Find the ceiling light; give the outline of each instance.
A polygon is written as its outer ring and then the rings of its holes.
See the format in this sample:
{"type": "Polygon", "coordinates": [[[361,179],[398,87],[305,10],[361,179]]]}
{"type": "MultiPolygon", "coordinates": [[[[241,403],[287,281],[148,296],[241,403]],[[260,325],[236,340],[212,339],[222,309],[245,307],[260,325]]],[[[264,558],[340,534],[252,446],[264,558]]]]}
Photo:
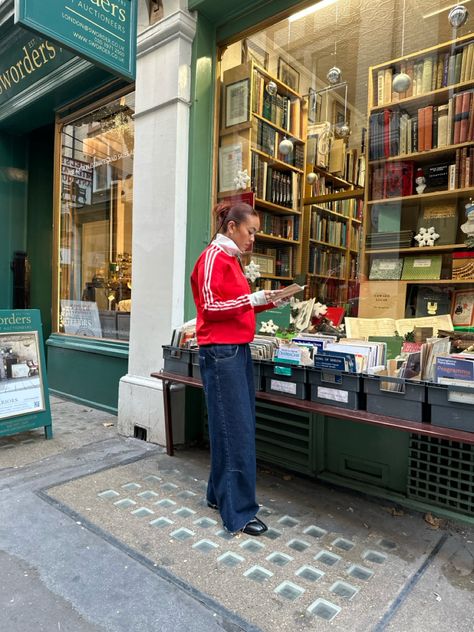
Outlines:
{"type": "Polygon", "coordinates": [[[293,22],[308,16],[317,11],[333,4],[338,0],[319,0],[321,1],[300,11],[294,14],[289,17],[289,22],[293,22]]]}

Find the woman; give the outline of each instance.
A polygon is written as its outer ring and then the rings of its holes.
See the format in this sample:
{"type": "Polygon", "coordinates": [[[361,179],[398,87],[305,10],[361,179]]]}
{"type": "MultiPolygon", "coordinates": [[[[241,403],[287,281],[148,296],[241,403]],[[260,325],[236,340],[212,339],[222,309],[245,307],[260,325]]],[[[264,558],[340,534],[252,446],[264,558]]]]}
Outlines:
{"type": "Polygon", "coordinates": [[[255,313],[275,306],[279,291],[261,291],[250,293],[239,256],[243,253],[251,251],[260,225],[258,213],[248,204],[241,203],[235,205],[221,204],[214,208],[218,227],[215,238],[198,259],[191,276],[191,284],[197,311],[197,333],[200,368],[206,397],[211,448],[211,468],[207,491],[207,502],[210,507],[219,509],[225,528],[232,533],[242,531],[249,535],[258,536],[267,531],[266,525],[256,517],[259,508],[256,499],[255,408],[255,393],[252,361],[248,342],[253,341],[255,330],[255,313]]]}

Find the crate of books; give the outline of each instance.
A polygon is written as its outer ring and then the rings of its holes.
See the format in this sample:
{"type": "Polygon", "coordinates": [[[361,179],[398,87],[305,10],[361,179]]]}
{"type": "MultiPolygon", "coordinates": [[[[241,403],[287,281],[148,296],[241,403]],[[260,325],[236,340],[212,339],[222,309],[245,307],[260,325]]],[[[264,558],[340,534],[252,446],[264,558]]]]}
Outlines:
{"type": "Polygon", "coordinates": [[[277,359],[273,362],[263,361],[261,364],[261,368],[264,379],[264,388],[265,392],[277,395],[282,395],[297,399],[306,400],[306,367],[288,363],[277,359]]]}
{"type": "Polygon", "coordinates": [[[407,378],[384,375],[364,375],[364,389],[366,396],[367,411],[376,414],[420,422],[429,420],[426,398],[426,382],[407,378]]]}
{"type": "Polygon", "coordinates": [[[436,358],[435,383],[428,384],[428,401],[431,411],[431,421],[432,425],[474,432],[474,354],[455,354],[445,357],[436,358]]]}
{"type": "Polygon", "coordinates": [[[365,399],[363,389],[363,384],[361,376],[355,373],[345,372],[332,368],[314,368],[307,369],[308,382],[310,386],[310,397],[311,401],[333,406],[355,410],[365,410],[365,399]]]}
{"type": "Polygon", "coordinates": [[[166,372],[173,373],[189,377],[192,373],[192,365],[191,361],[192,351],[189,349],[177,347],[169,345],[163,345],[164,371],[166,372]]]}

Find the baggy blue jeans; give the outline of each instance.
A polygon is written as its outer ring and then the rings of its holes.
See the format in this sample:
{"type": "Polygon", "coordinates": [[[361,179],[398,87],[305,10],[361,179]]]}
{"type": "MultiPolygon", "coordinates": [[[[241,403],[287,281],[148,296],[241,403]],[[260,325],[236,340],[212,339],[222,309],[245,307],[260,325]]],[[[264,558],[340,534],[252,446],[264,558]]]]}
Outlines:
{"type": "Polygon", "coordinates": [[[211,465],[207,491],[207,501],[218,506],[225,528],[231,532],[237,532],[255,517],[259,508],[256,499],[255,403],[255,391],[252,360],[248,344],[219,344],[201,346],[199,350],[199,362],[207,405],[211,456],[211,465]]]}

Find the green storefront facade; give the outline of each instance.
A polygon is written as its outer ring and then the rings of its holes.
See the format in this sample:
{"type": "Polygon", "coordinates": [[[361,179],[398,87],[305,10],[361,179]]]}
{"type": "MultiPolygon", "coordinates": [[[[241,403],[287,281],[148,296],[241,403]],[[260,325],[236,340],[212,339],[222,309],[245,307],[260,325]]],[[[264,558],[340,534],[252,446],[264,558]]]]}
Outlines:
{"type": "MultiPolygon", "coordinates": [[[[419,511],[434,511],[438,514],[472,522],[474,515],[471,495],[461,493],[472,480],[473,460],[472,446],[383,427],[372,426],[328,416],[283,408],[257,401],[257,451],[260,459],[331,483],[374,495],[419,511]]],[[[213,170],[215,98],[216,91],[215,80],[218,48],[288,16],[296,8],[304,8],[315,2],[293,2],[288,0],[240,2],[205,0],[189,0],[189,9],[198,12],[197,29],[194,45],[192,107],[191,111],[187,248],[187,276],[210,233],[210,209],[212,197],[213,170]]],[[[185,299],[185,317],[192,318],[195,312],[189,287],[185,299]]]]}
{"type": "MultiPolygon", "coordinates": [[[[55,138],[58,113],[66,115],[79,108],[86,108],[130,83],[64,49],[59,45],[14,23],[13,2],[4,2],[0,9],[0,221],[4,233],[0,253],[0,304],[3,309],[14,308],[14,278],[10,267],[16,253],[26,253],[30,266],[29,306],[40,309],[47,349],[50,392],[67,396],[110,411],[117,411],[117,381],[127,371],[128,345],[64,336],[54,333],[54,284],[53,280],[55,204],[57,189],[55,182],[55,138]],[[108,378],[104,380],[104,370],[108,378]]],[[[15,295],[21,298],[21,290],[15,295]]]]}

